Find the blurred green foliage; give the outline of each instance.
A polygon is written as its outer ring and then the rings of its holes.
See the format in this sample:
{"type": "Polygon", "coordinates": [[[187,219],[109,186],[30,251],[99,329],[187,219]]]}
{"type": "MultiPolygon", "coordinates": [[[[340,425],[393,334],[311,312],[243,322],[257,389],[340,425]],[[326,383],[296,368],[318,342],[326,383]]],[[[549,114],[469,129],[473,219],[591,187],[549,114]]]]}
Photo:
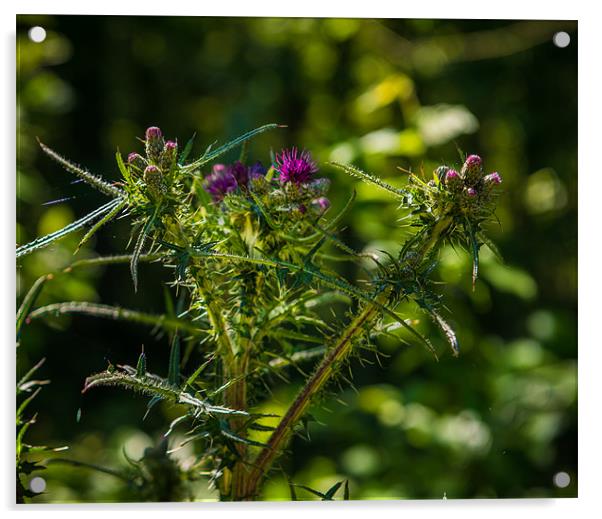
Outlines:
{"type": "MultiPolygon", "coordinates": [[[[575,22],[520,21],[21,16],[17,20],[18,88],[18,244],[55,230],[100,204],[102,198],[79,184],[40,153],[35,137],[90,169],[116,181],[115,149],[137,151],[145,128],[155,123],[184,142],[195,132],[197,153],[216,140],[222,142],[269,121],[288,125],[286,129],[260,136],[250,146],[250,158],[268,162],[270,150],[293,144],[312,150],[318,161],[351,162],[400,186],[406,180],[402,168],[429,172],[441,162],[460,161],[457,148],[484,156],[486,170],[498,170],[505,179],[497,213],[500,222],[489,229],[505,259],[503,264],[483,249],[481,278],[472,292],[468,255],[451,249],[443,251],[439,273],[463,350],[458,360],[447,354],[437,363],[419,347],[402,348],[383,339],[379,345],[384,358],[351,363],[356,392],[343,382],[339,400],[327,397],[309,425],[310,442],[296,437],[280,472],[275,471],[264,492],[265,499],[290,499],[288,480],[323,491],[348,478],[352,499],[577,496],[577,226],[577,35],[575,22]],[[573,43],[563,50],[552,45],[552,35],[560,29],[570,33],[573,43]],[[44,43],[30,42],[26,31],[36,24],[48,30],[44,43]],[[563,470],[572,478],[568,488],[556,488],[553,476],[563,470]]],[[[31,324],[23,329],[18,370],[23,374],[41,357],[48,358],[40,375],[53,381],[36,399],[38,421],[29,433],[31,443],[71,446],[62,457],[120,470],[129,467],[123,453],[136,460],[157,443],[174,409],[156,406],[144,421],[145,400],[110,390],[80,397],[84,377],[106,367],[107,360],[134,364],[143,342],[150,367],[166,365],[167,339],[134,326],[75,316],[31,324]]],[[[154,312],[164,309],[163,293],[154,282],[166,277],[158,267],[141,265],[142,288],[135,294],[126,268],[84,269],[47,283],[38,304],[68,300],[101,301],[154,312]]],[[[330,198],[340,208],[354,187],[359,192],[355,206],[346,218],[344,240],[358,250],[393,250],[404,236],[395,203],[381,192],[324,165],[321,171],[333,180],[330,198]]],[[[49,485],[36,502],[127,501],[146,499],[114,475],[55,462],[43,473],[49,485]]],[[[17,273],[20,299],[38,276],[68,266],[79,237],[71,236],[22,260],[17,273]]],[[[127,222],[108,225],[77,257],[123,252],[127,239],[127,222]]],[[[292,384],[278,384],[261,409],[282,413],[301,381],[292,374],[292,384]]],[[[185,466],[194,452],[190,445],[175,454],[185,466]]],[[[197,500],[215,497],[197,482],[194,488],[197,500]]],[[[317,498],[299,488],[298,498],[317,498]]]]}

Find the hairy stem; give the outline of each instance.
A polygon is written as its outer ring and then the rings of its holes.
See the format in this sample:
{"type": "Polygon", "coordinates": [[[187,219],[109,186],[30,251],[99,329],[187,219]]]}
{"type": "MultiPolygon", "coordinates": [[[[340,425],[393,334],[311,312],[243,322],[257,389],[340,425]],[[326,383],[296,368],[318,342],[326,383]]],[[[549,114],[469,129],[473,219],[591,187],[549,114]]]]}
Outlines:
{"type": "MultiPolygon", "coordinates": [[[[353,339],[362,333],[366,324],[371,322],[378,313],[378,308],[374,305],[367,305],[346,329],[332,349],[326,355],[306,384],[289,408],[270,438],[267,447],[262,450],[254,463],[248,479],[245,499],[254,499],[265,476],[271,467],[275,459],[285,447],[293,431],[295,425],[307,410],[313,397],[322,389],[333,373],[340,362],[347,358],[353,346],[353,339]]],[[[381,303],[387,299],[383,293],[379,298],[381,303]]]]}

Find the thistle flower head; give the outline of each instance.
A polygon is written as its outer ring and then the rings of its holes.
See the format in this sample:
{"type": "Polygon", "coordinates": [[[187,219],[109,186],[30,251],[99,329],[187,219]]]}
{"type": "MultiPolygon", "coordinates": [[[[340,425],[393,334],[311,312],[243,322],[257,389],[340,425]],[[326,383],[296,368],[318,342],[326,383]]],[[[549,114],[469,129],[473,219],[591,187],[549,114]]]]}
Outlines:
{"type": "Polygon", "coordinates": [[[498,185],[502,183],[502,179],[498,172],[492,172],[484,177],[483,181],[487,184],[494,185],[498,185]]]}
{"type": "Polygon", "coordinates": [[[452,191],[457,191],[461,190],[462,184],[462,180],[459,173],[453,169],[448,169],[445,174],[445,183],[448,188],[452,191]]]}
{"type": "Polygon", "coordinates": [[[461,175],[465,182],[469,186],[475,186],[481,179],[483,175],[483,166],[481,157],[473,154],[474,155],[470,155],[466,158],[461,171],[461,175]]]}
{"type": "Polygon", "coordinates": [[[279,178],[282,183],[290,183],[301,184],[310,182],[314,173],[318,171],[317,165],[313,160],[310,153],[304,150],[301,152],[296,148],[282,150],[280,154],[276,155],[274,167],[280,174],[279,178]]]}
{"type": "Polygon", "coordinates": [[[248,184],[249,174],[249,168],[239,161],[238,161],[228,167],[228,170],[235,179],[238,186],[243,187],[248,184]]]}
{"type": "Polygon", "coordinates": [[[142,159],[141,155],[135,152],[131,152],[128,156],[127,161],[131,164],[136,162],[140,159],[142,159]]]}
{"type": "Polygon", "coordinates": [[[457,171],[452,169],[449,169],[449,167],[446,171],[445,178],[446,182],[454,181],[457,178],[459,178],[459,175],[457,171]]]}
{"type": "Polygon", "coordinates": [[[482,167],[482,161],[481,157],[475,154],[472,154],[467,157],[464,163],[464,167],[467,168],[478,168],[482,167]]]}
{"type": "Polygon", "coordinates": [[[212,173],[206,177],[203,185],[204,189],[210,194],[214,202],[220,202],[227,194],[236,190],[238,186],[236,179],[230,169],[221,163],[214,165],[212,173]]]}
{"type": "Polygon", "coordinates": [[[466,192],[469,197],[474,197],[478,194],[475,188],[469,187],[466,192]]]}
{"type": "Polygon", "coordinates": [[[162,133],[160,129],[160,128],[153,126],[146,129],[145,136],[146,140],[162,139],[162,133]]]}

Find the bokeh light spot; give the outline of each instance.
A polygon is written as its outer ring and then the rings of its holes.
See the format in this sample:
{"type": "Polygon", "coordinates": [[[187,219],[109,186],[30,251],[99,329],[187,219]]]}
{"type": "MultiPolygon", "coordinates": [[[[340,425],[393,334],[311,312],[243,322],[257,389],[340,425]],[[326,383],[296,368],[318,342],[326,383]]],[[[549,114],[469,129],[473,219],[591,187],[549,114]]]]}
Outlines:
{"type": "Polygon", "coordinates": [[[46,480],[41,477],[35,477],[30,480],[29,485],[29,489],[33,492],[37,494],[44,492],[46,488],[46,480]]]}
{"type": "Polygon", "coordinates": [[[558,487],[559,488],[565,488],[570,484],[571,480],[571,479],[568,473],[564,472],[558,472],[558,473],[554,475],[553,482],[554,480],[554,485],[558,487]]]}
{"type": "Polygon", "coordinates": [[[570,43],[570,35],[564,31],[560,31],[560,32],[555,33],[553,37],[553,41],[556,46],[560,48],[566,48],[570,43]]]}
{"type": "Polygon", "coordinates": [[[44,28],[39,26],[33,26],[28,32],[28,36],[30,40],[36,43],[40,43],[44,41],[46,38],[46,32],[44,28]]]}

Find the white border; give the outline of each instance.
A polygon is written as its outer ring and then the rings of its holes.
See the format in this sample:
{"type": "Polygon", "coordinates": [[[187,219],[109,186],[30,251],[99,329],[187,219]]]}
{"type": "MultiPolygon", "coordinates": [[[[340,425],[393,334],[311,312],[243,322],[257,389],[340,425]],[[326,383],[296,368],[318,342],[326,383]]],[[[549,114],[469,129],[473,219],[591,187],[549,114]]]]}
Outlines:
{"type": "Polygon", "coordinates": [[[105,0],[97,3],[72,0],[55,0],[48,2],[22,0],[12,6],[2,3],[0,21],[3,31],[2,74],[0,84],[3,113],[0,141],[4,183],[2,212],[3,274],[6,304],[1,312],[4,334],[4,374],[2,387],[5,392],[5,425],[2,429],[2,480],[3,502],[11,514],[15,512],[13,480],[14,427],[12,419],[14,407],[14,352],[12,348],[14,304],[14,246],[15,82],[15,13],[156,15],[239,16],[296,16],[394,18],[579,19],[579,280],[579,487],[579,498],[563,500],[432,501],[321,503],[184,504],[140,505],[39,505],[18,511],[26,515],[38,512],[50,517],[72,512],[96,515],[119,511],[126,513],[140,512],[153,517],[164,516],[166,511],[211,515],[235,513],[247,517],[276,517],[285,512],[289,518],[337,513],[353,517],[374,510],[379,516],[420,518],[437,514],[447,519],[481,517],[508,519],[508,515],[545,514],[546,519],[563,518],[572,513],[599,510],[598,495],[602,492],[600,446],[602,439],[598,403],[602,342],[596,332],[598,314],[594,297],[600,294],[600,255],[596,253],[596,237],[600,236],[599,216],[596,211],[601,194],[596,183],[602,175],[600,156],[601,91],[599,18],[591,1],[536,2],[528,3],[523,0],[505,0],[501,2],[450,0],[412,2],[375,0],[356,5],[312,0],[293,2],[255,0],[243,2],[165,2],[105,0]]]}

